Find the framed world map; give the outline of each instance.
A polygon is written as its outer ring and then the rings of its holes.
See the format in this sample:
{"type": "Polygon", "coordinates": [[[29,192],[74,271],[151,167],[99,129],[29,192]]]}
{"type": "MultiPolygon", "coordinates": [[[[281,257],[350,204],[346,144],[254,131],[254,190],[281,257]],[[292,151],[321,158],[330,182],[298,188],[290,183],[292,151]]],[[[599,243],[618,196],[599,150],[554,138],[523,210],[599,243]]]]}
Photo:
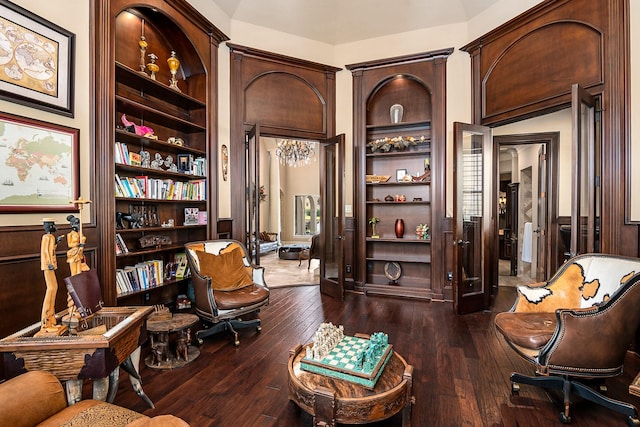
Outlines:
{"type": "Polygon", "coordinates": [[[76,212],[77,208],[70,201],[77,199],[79,194],[79,130],[51,123],[0,113],[0,212],[76,212]]]}
{"type": "Polygon", "coordinates": [[[75,35],[68,31],[6,0],[0,0],[0,98],[70,117],[74,117],[73,100],[75,35]]]}

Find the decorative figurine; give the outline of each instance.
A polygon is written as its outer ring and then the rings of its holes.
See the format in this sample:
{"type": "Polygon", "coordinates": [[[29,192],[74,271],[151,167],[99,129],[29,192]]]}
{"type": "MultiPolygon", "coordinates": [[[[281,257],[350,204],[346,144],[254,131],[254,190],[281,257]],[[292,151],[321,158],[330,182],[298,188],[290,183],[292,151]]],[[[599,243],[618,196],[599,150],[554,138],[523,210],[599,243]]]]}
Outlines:
{"type": "Polygon", "coordinates": [[[167,169],[168,171],[173,172],[178,172],[178,170],[177,166],[173,161],[173,157],[170,155],[168,155],[164,161],[164,165],[167,169]]]}
{"type": "Polygon", "coordinates": [[[159,70],[159,66],[154,62],[159,58],[154,54],[152,53],[148,55],[151,61],[151,62],[147,64],[147,67],[151,73],[150,76],[151,79],[156,80],[156,74],[159,70]]]}
{"type": "Polygon", "coordinates": [[[170,87],[175,90],[182,92],[177,85],[178,82],[176,78],[177,71],[180,65],[180,62],[176,56],[175,51],[171,51],[171,56],[167,60],[167,61],[171,75],[170,83],[170,87]]]}
{"type": "Polygon", "coordinates": [[[151,159],[150,153],[149,152],[145,150],[141,150],[139,153],[141,157],[141,167],[148,168],[150,167],[151,159]]]}
{"type": "Polygon", "coordinates": [[[53,335],[58,336],[65,332],[66,328],[62,325],[58,325],[55,315],[55,303],[58,286],[55,271],[57,268],[56,249],[57,245],[64,236],[53,236],[57,229],[54,218],[43,218],[43,225],[45,233],[42,237],[41,244],[41,269],[43,272],[46,286],[46,290],[41,313],[41,329],[34,336],[53,335]]]}
{"type": "Polygon", "coordinates": [[[161,154],[160,153],[156,153],[155,155],[155,159],[152,161],[151,162],[151,166],[150,164],[151,169],[161,169],[161,167],[164,163],[164,159],[163,159],[161,154]]]}
{"type": "Polygon", "coordinates": [[[380,219],[376,217],[373,217],[369,219],[369,224],[373,225],[372,226],[372,233],[371,237],[374,238],[379,238],[380,236],[377,232],[376,228],[376,224],[381,221],[380,220],[380,219]]]}

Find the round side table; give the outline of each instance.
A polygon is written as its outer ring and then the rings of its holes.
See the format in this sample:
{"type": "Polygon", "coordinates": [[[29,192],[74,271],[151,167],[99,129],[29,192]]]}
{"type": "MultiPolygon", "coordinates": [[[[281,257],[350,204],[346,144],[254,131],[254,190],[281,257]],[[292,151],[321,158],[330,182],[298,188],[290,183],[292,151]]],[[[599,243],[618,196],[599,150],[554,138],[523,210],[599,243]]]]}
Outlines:
{"type": "Polygon", "coordinates": [[[146,326],[151,338],[151,354],[145,358],[145,364],[149,367],[155,369],[172,369],[182,367],[194,360],[199,356],[200,350],[191,344],[191,327],[199,321],[198,317],[192,314],[178,313],[173,315],[171,319],[153,321],[148,320],[146,326]],[[175,344],[171,349],[169,337],[171,333],[176,333],[175,344]]]}
{"type": "Polygon", "coordinates": [[[291,350],[288,366],[289,384],[289,398],[306,412],[313,416],[314,426],[334,426],[338,423],[351,424],[362,424],[384,420],[402,411],[402,427],[409,427],[411,423],[411,411],[414,400],[412,393],[412,382],[413,366],[408,364],[396,351],[392,354],[373,390],[350,382],[302,370],[299,361],[306,355],[306,346],[299,345],[291,350]]]}

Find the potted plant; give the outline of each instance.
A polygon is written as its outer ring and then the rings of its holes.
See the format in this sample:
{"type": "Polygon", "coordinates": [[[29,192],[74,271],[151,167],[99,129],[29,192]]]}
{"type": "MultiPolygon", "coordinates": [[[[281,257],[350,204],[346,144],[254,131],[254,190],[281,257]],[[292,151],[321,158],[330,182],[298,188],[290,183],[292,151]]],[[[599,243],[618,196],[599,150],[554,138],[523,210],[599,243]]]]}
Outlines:
{"type": "Polygon", "coordinates": [[[425,224],[418,224],[416,227],[416,235],[418,239],[423,239],[425,240],[429,238],[429,226],[425,224]]]}

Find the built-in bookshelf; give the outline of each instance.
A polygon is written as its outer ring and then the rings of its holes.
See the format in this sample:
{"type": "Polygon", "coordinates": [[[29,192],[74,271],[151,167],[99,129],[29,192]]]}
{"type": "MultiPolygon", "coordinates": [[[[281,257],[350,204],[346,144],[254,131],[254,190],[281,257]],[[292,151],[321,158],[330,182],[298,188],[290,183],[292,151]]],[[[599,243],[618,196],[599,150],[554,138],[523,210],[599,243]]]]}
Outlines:
{"type": "Polygon", "coordinates": [[[357,159],[355,206],[358,226],[356,252],[357,259],[356,286],[366,293],[424,299],[443,298],[445,251],[443,224],[445,216],[445,100],[445,63],[453,49],[443,50],[354,64],[346,66],[353,73],[354,87],[354,155],[357,159]]]}
{"type": "Polygon", "coordinates": [[[104,230],[113,236],[113,255],[104,258],[107,271],[102,275],[114,285],[103,292],[106,300],[121,305],[174,303],[176,295],[188,293],[189,274],[184,255],[184,244],[191,241],[208,239],[215,231],[215,217],[212,225],[207,222],[208,213],[215,212],[214,201],[216,150],[216,116],[213,103],[217,98],[216,86],[217,72],[215,60],[219,43],[227,38],[184,0],[173,0],[161,2],[133,2],[129,0],[113,0],[108,3],[108,20],[97,19],[101,26],[109,22],[110,32],[97,30],[99,34],[113,34],[106,52],[114,52],[106,74],[113,89],[104,105],[108,105],[108,112],[98,126],[104,135],[111,134],[111,139],[102,144],[112,162],[112,173],[100,178],[113,196],[113,207],[101,217],[113,224],[104,230]]]}

